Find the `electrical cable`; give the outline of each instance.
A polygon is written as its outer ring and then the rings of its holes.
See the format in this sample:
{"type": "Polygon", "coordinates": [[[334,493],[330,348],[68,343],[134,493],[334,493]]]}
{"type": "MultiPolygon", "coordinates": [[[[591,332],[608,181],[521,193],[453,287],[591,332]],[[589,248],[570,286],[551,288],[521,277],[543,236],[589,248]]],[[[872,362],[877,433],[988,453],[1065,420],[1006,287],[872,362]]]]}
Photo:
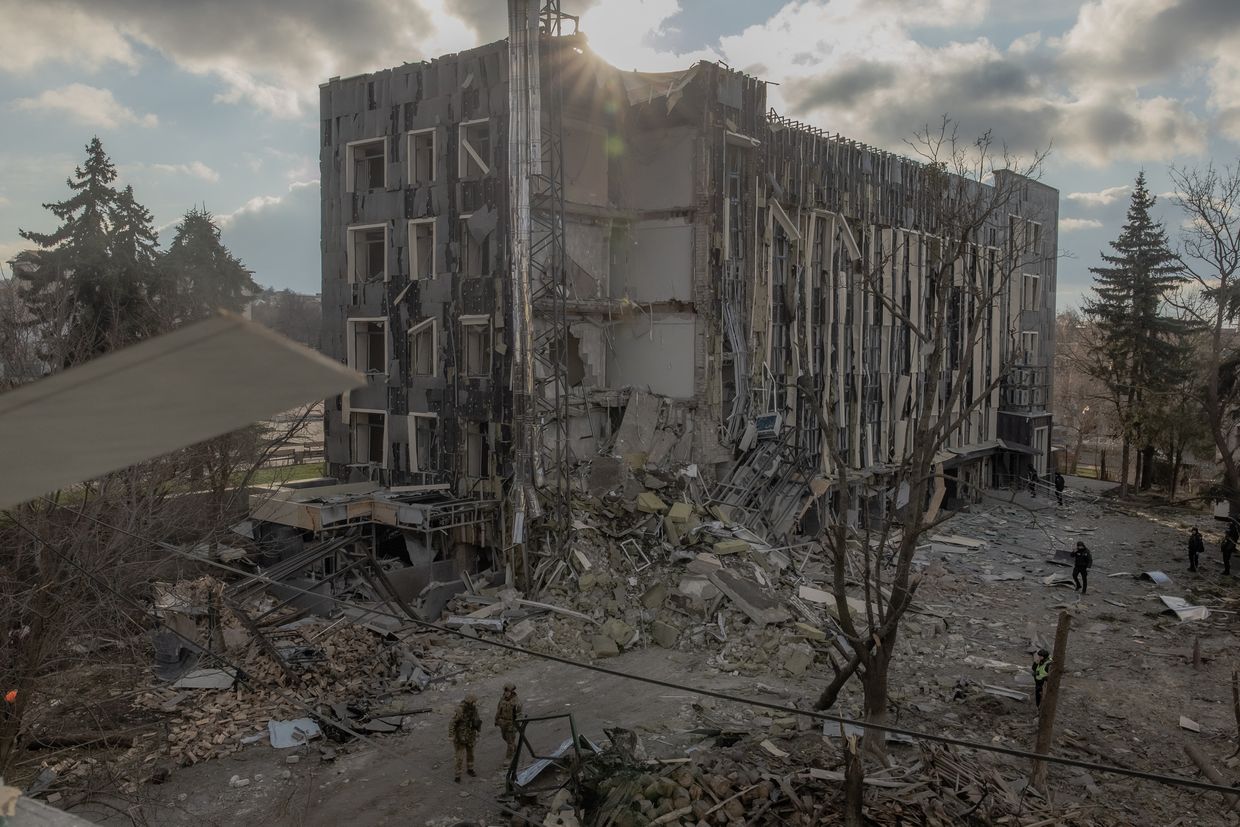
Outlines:
{"type": "MultiPolygon", "coordinates": [[[[520,654],[610,676],[726,701],[852,726],[911,737],[920,740],[1073,767],[1107,774],[1118,775],[1174,786],[1181,786],[1235,795],[1240,789],[1185,777],[1098,763],[1022,749],[853,719],[815,710],[808,710],[704,688],[688,686],[652,677],[624,672],[518,646],[494,639],[478,637],[428,621],[402,616],[376,609],[364,609],[370,613],[520,654]]],[[[142,541],[191,560],[294,591],[358,609],[364,608],[346,600],[300,588],[217,562],[197,557],[169,544],[151,539],[110,524],[101,519],[53,502],[56,506],[142,541]]]]}
{"type": "MultiPolygon", "coordinates": [[[[70,558],[19,520],[12,518],[15,524],[63,561],[147,616],[151,614],[149,610],[135,599],[121,593],[97,575],[70,558]]],[[[328,720],[323,714],[278,685],[254,680],[248,672],[221,654],[213,652],[209,654],[219,662],[234,670],[236,678],[252,685],[256,684],[274,692],[315,718],[328,720]]],[[[375,740],[355,730],[342,721],[332,718],[329,724],[371,746],[381,753],[403,763],[407,758],[375,740]]],[[[497,806],[508,815],[519,818],[523,824],[535,825],[525,815],[498,801],[491,801],[467,790],[461,790],[471,797],[489,806],[497,806]]],[[[197,648],[198,644],[156,616],[156,621],[173,634],[197,648]]],[[[98,520],[103,525],[149,543],[153,541],[98,520]]],[[[137,620],[126,615],[144,634],[147,630],[137,620]]],[[[81,514],[89,519],[95,519],[89,515],[81,514]]]]}

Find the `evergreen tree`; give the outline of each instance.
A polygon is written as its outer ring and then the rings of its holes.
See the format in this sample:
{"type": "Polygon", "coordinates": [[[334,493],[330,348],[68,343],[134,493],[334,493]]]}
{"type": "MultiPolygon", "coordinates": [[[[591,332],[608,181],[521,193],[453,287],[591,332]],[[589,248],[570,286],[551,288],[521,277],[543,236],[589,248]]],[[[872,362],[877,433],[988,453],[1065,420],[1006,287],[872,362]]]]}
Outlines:
{"type": "Polygon", "coordinates": [[[19,229],[20,236],[39,247],[22,255],[27,265],[20,273],[24,284],[23,295],[36,323],[53,327],[58,335],[65,330],[72,331],[82,342],[76,353],[64,352],[59,358],[68,363],[117,345],[115,304],[109,290],[109,220],[117,195],[111,185],[116,177],[116,169],[104,151],[98,138],[94,137],[86,147],[87,156],[85,164],[76,168],[73,177],[66,181],[72,195],[65,200],[42,205],[62,222],[51,234],[19,229]]]}
{"type": "Polygon", "coordinates": [[[113,280],[112,289],[124,311],[120,326],[127,341],[132,341],[159,332],[160,326],[151,302],[157,278],[158,240],[152,216],[148,209],[135,200],[132,187],[127,185],[116,197],[111,211],[110,254],[110,271],[113,280]]]}
{"type": "Polygon", "coordinates": [[[219,229],[209,211],[193,208],[184,215],[169,249],[162,259],[163,283],[162,301],[165,305],[165,314],[177,324],[207,317],[219,309],[240,312],[258,289],[247,269],[222,243],[219,229]]]}
{"type": "Polygon", "coordinates": [[[1102,360],[1098,378],[1108,383],[1117,402],[1117,413],[1124,430],[1122,480],[1126,490],[1130,446],[1135,444],[1146,452],[1143,479],[1148,483],[1153,454],[1149,438],[1150,405],[1184,378],[1187,325],[1165,313],[1165,298],[1184,281],[1179,262],[1170,249],[1164,227],[1149,215],[1156,200],[1147,189],[1143,171],[1137,177],[1125,225],[1117,239],[1111,243],[1113,254],[1101,253],[1105,266],[1089,268],[1095,277],[1094,298],[1086,301],[1085,311],[1099,328],[1102,360]]]}

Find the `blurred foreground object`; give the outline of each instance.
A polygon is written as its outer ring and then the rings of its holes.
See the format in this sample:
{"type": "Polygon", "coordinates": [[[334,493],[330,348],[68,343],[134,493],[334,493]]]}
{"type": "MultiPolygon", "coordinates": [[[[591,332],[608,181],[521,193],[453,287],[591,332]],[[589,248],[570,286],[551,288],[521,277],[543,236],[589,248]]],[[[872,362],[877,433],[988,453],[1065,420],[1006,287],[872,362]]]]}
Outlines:
{"type": "Polygon", "coordinates": [[[0,509],[6,509],[39,496],[240,428],[312,400],[326,398],[365,384],[362,375],[236,315],[225,313],[109,354],[66,371],[0,395],[0,509]]]}

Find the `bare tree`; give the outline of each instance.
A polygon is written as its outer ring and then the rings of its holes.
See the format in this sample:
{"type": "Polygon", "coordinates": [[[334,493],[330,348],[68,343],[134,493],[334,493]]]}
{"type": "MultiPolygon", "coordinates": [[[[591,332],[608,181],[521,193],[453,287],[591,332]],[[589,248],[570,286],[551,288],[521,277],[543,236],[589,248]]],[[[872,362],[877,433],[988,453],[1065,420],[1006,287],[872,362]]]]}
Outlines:
{"type": "MultiPolygon", "coordinates": [[[[1003,369],[979,387],[971,387],[958,365],[971,365],[976,348],[999,338],[991,326],[1008,321],[1001,307],[1016,271],[1035,242],[1023,232],[1010,239],[1005,253],[990,240],[993,229],[1007,236],[1009,212],[1028,180],[1039,176],[1046,155],[1043,151],[1024,163],[994,146],[989,132],[970,144],[960,140],[951,121],[946,117],[937,129],[925,128],[909,144],[923,162],[927,239],[922,306],[905,310],[882,291],[882,264],[858,271],[850,288],[868,292],[911,332],[917,357],[912,382],[916,387],[903,450],[879,477],[854,468],[833,439],[827,439],[834,476],[833,501],[820,502],[821,513],[830,514],[819,537],[831,560],[836,613],[849,647],[839,647],[846,662],[818,699],[817,709],[830,707],[853,671],[862,683],[865,721],[882,724],[888,720],[888,680],[901,622],[921,579],[913,571],[914,555],[923,533],[938,522],[944,482],[938,456],[952,435],[1003,381],[1003,369]],[[860,581],[862,606],[849,601],[849,579],[860,581]]],[[[821,428],[830,435],[848,424],[838,420],[834,388],[828,388],[828,405],[818,407],[821,428]]],[[[885,759],[884,733],[868,729],[864,738],[866,753],[885,759]]],[[[812,393],[811,382],[802,376],[802,390],[812,393]]]]}
{"type": "Polygon", "coordinates": [[[1180,303],[1205,331],[1206,340],[1200,401],[1216,448],[1221,459],[1223,492],[1230,504],[1233,517],[1240,513],[1240,465],[1231,438],[1237,403],[1240,399],[1240,382],[1236,382],[1240,360],[1234,328],[1240,308],[1240,227],[1240,166],[1228,166],[1220,170],[1211,163],[1202,168],[1171,168],[1170,176],[1177,192],[1175,200],[1187,217],[1180,234],[1179,262],[1204,301],[1180,303]]]}

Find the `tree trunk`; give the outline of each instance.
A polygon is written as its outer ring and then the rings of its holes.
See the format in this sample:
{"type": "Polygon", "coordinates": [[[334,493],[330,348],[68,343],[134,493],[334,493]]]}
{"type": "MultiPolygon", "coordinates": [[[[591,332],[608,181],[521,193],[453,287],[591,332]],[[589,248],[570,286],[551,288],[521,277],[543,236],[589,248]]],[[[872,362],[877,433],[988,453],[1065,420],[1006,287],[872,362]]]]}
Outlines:
{"type": "Polygon", "coordinates": [[[1169,497],[1171,501],[1174,501],[1178,490],[1179,479],[1181,474],[1183,453],[1182,448],[1176,448],[1172,455],[1172,467],[1169,497]]]}
{"type": "Polygon", "coordinates": [[[1071,460],[1071,474],[1076,475],[1079,470],[1079,461],[1081,452],[1083,448],[1084,436],[1083,432],[1078,431],[1078,435],[1071,460]]]}
{"type": "Polygon", "coordinates": [[[1100,455],[1099,472],[1099,479],[1102,481],[1107,481],[1107,450],[1105,446],[1102,446],[1099,451],[1100,455]]]}
{"type": "MultiPolygon", "coordinates": [[[[897,631],[893,631],[887,639],[880,641],[871,654],[862,677],[864,718],[866,722],[884,725],[888,723],[888,703],[889,691],[888,682],[889,668],[897,631]]],[[[886,735],[884,731],[867,729],[864,734],[863,745],[864,752],[885,764],[887,760],[886,745],[886,735]]]]}
{"type": "Polygon", "coordinates": [[[848,735],[845,739],[846,765],[845,772],[845,827],[863,827],[864,823],[863,811],[862,807],[863,803],[864,768],[856,737],[848,735]]]}
{"type": "MultiPolygon", "coordinates": [[[[1053,742],[1054,724],[1062,675],[1065,670],[1067,640],[1071,623],[1071,615],[1062,611],[1059,616],[1050,671],[1039,711],[1038,728],[1034,751],[1041,754],[1049,754],[1053,742]]],[[[1032,782],[1035,788],[1045,795],[1047,786],[1047,769],[1045,761],[1034,760],[1032,775],[1032,782]]]]}
{"type": "Polygon", "coordinates": [[[1128,492],[1130,461],[1130,443],[1126,436],[1122,441],[1121,458],[1120,481],[1120,497],[1126,496],[1128,492]]]}
{"type": "Polygon", "coordinates": [[[1142,462],[1142,473],[1141,490],[1146,491],[1150,490],[1153,484],[1154,468],[1154,464],[1156,453],[1154,446],[1148,443],[1143,449],[1142,462]]]}

